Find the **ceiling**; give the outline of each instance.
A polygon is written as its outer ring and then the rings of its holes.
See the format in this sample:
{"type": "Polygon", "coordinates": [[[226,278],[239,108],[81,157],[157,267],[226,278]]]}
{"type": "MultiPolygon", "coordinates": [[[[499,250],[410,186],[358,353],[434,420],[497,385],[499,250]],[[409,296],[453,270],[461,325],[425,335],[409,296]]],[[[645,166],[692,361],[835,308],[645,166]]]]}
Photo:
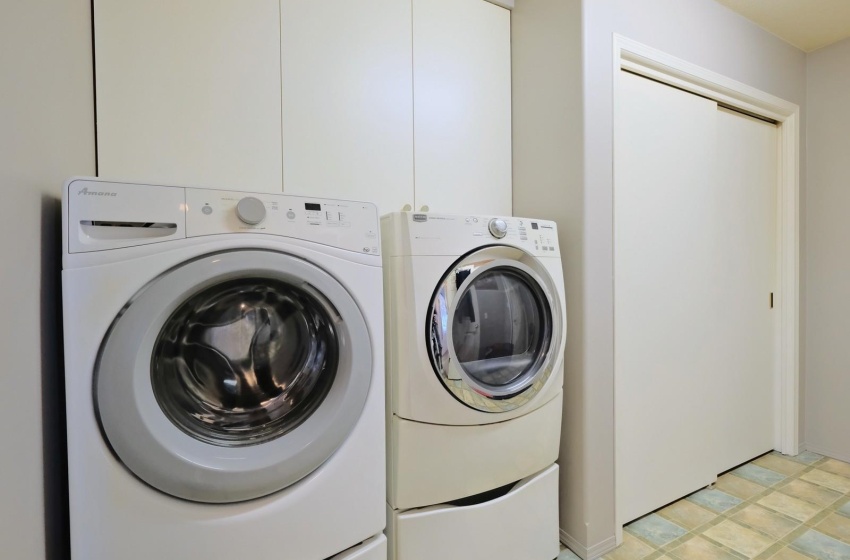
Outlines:
{"type": "Polygon", "coordinates": [[[834,43],[850,36],[850,0],[717,0],[782,39],[806,52],[810,52],[834,43]]]}

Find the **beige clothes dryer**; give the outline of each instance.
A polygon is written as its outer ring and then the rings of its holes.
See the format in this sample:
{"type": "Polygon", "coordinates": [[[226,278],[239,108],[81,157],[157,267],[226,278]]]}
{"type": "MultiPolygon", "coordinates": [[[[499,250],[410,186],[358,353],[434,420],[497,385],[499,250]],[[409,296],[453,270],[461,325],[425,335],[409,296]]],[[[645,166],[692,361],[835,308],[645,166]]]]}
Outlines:
{"type": "Polygon", "coordinates": [[[502,558],[512,547],[501,544],[501,522],[528,508],[548,513],[532,527],[521,523],[516,540],[542,543],[541,560],[551,551],[558,554],[557,469],[561,420],[564,348],[566,340],[566,305],[556,225],[551,221],[493,216],[396,213],[382,217],[384,257],[388,423],[388,490],[390,555],[407,560],[428,557],[412,541],[430,538],[448,547],[440,553],[452,558],[471,542],[493,547],[493,558],[502,558]],[[448,524],[463,523],[471,532],[467,543],[453,548],[451,533],[427,536],[444,522],[448,524]],[[411,509],[427,507],[433,513],[413,519],[411,509]]]}

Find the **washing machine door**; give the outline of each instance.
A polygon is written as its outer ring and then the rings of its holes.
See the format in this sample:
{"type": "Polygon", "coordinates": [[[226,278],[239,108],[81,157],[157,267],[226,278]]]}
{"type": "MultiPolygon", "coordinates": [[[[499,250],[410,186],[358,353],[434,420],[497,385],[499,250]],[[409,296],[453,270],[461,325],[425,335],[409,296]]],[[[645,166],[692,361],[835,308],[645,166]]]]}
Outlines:
{"type": "Polygon", "coordinates": [[[560,346],[563,319],[555,285],[538,260],[521,249],[503,246],[491,246],[471,253],[457,261],[444,276],[434,292],[426,327],[426,342],[434,371],[451,394],[466,405],[480,411],[496,413],[514,410],[529,402],[543,387],[553,372],[560,346]]]}
{"type": "Polygon", "coordinates": [[[183,264],[159,276],[133,297],[113,323],[102,344],[94,375],[96,410],[105,438],[119,460],[137,477],[162,492],[192,501],[216,503],[250,500],[286,488],[318,468],[344,442],[362,412],[372,378],[371,340],[362,314],[348,291],[328,273],[301,258],[274,251],[244,250],[210,254],[183,264]]]}

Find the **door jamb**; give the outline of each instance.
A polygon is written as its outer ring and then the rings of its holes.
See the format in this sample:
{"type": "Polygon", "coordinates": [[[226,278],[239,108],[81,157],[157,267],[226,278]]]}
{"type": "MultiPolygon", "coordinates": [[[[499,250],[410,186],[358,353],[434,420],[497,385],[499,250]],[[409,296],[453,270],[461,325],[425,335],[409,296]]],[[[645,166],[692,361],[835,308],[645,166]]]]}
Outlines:
{"type": "Polygon", "coordinates": [[[796,455],[799,451],[799,257],[800,234],[799,207],[800,110],[799,106],[742,83],[614,33],[614,59],[613,92],[618,91],[621,70],[626,70],[777,122],[779,141],[779,164],[777,200],[777,290],[778,334],[776,354],[776,371],[777,389],[774,399],[775,423],[774,448],[786,455],[796,455]]]}

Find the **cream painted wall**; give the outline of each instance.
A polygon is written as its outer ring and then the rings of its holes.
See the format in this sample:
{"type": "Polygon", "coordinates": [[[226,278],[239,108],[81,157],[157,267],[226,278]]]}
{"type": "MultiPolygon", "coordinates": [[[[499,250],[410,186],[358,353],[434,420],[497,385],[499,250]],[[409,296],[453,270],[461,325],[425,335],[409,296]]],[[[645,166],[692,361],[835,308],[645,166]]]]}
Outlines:
{"type": "MultiPolygon", "coordinates": [[[[594,429],[586,436],[588,441],[586,463],[598,466],[589,472],[588,486],[611,488],[609,465],[613,465],[613,432],[609,427],[613,422],[613,315],[612,280],[613,221],[612,210],[613,188],[612,157],[612,34],[617,33],[805,107],[805,54],[713,0],[585,0],[583,4],[584,60],[584,121],[594,125],[585,129],[584,151],[585,225],[584,234],[585,360],[586,393],[589,415],[585,422],[594,429]]],[[[603,499],[592,501],[587,514],[587,542],[592,545],[610,537],[612,528],[613,492],[605,491],[603,499]]],[[[805,144],[803,140],[801,161],[805,163],[805,144]]]]}
{"type": "MultiPolygon", "coordinates": [[[[613,33],[620,34],[805,107],[805,54],[712,0],[582,0],[580,11],[575,3],[552,0],[521,0],[513,11],[514,85],[514,204],[517,215],[538,215],[558,220],[568,288],[569,338],[565,395],[580,394],[582,400],[566,405],[564,444],[561,465],[575,470],[562,476],[561,535],[591,557],[611,547],[616,533],[614,505],[613,272],[613,188],[612,113],[613,33]],[[524,119],[537,114],[540,131],[534,131],[524,119]],[[529,28],[533,21],[550,22],[534,34],[529,28]],[[576,42],[575,17],[581,17],[581,42],[576,42]],[[547,112],[533,105],[545,102],[553,104],[547,112]],[[583,121],[581,141],[573,135],[583,121]],[[534,47],[534,53],[524,53],[526,41],[534,47]],[[581,56],[581,75],[574,63],[581,56]],[[558,88],[545,94],[535,89],[558,88]],[[578,82],[582,93],[574,91],[578,82]]],[[[805,143],[803,139],[802,175],[805,179],[805,143]]]]}
{"type": "MultiPolygon", "coordinates": [[[[558,219],[569,293],[570,343],[568,347],[564,441],[570,444],[561,460],[565,472],[560,526],[585,547],[604,544],[614,535],[611,238],[611,32],[619,33],[803,105],[806,97],[803,54],[711,0],[584,0],[582,9],[579,0],[521,0],[513,13],[514,53],[514,155],[515,213],[558,219]]],[[[89,0],[10,0],[0,21],[2,60],[0,64],[0,190],[7,198],[0,208],[3,242],[0,246],[0,306],[4,311],[0,351],[4,357],[3,388],[0,398],[4,453],[0,454],[0,549],[5,557],[26,560],[61,557],[64,546],[61,429],[61,388],[58,319],[58,198],[62,181],[72,174],[94,174],[94,149],[89,0]],[[45,525],[54,529],[45,545],[45,525]]],[[[820,181],[838,168],[827,164],[809,179],[821,189],[812,195],[813,213],[826,222],[814,232],[820,241],[827,235],[846,234],[834,201],[847,197],[837,182],[820,181]]],[[[815,287],[833,286],[825,267],[836,253],[819,249],[811,239],[812,274],[819,282],[809,294],[816,313],[808,322],[810,329],[845,316],[820,312],[835,301],[815,298],[815,287]]],[[[824,116],[819,118],[824,127],[815,127],[813,164],[830,156],[819,148],[817,133],[827,140],[835,133],[824,116]]],[[[819,65],[832,59],[828,48],[811,56],[810,90],[813,98],[821,98],[811,83],[819,65]]],[[[829,347],[812,346],[823,353],[808,360],[810,368],[830,361],[829,347]]],[[[833,347],[845,346],[839,338],[833,347]]]]}
{"type": "Polygon", "coordinates": [[[808,449],[850,462],[850,438],[847,433],[850,422],[850,407],[847,402],[850,391],[850,346],[846,343],[850,329],[850,201],[847,173],[848,132],[850,128],[850,108],[846,105],[850,92],[850,74],[846,68],[850,57],[850,39],[809,54],[807,62],[808,142],[808,238],[803,250],[808,259],[808,285],[805,294],[808,310],[806,328],[808,332],[806,364],[806,405],[805,442],[808,449]]]}
{"type": "Polygon", "coordinates": [[[565,360],[564,407],[561,437],[560,480],[560,525],[562,533],[578,536],[584,534],[584,504],[591,495],[584,486],[586,465],[583,460],[585,441],[585,382],[582,376],[583,332],[579,322],[583,314],[582,246],[583,214],[582,161],[581,0],[519,0],[512,13],[513,181],[513,199],[514,215],[557,220],[567,293],[568,334],[565,360]]]}
{"type": "Polygon", "coordinates": [[[0,240],[0,308],[3,312],[0,351],[3,361],[0,417],[2,448],[0,459],[0,557],[17,560],[67,559],[63,385],[61,364],[60,297],[59,198],[63,181],[70,175],[95,173],[90,0],[11,0],[4,3],[0,27],[0,159],[0,240]]]}

